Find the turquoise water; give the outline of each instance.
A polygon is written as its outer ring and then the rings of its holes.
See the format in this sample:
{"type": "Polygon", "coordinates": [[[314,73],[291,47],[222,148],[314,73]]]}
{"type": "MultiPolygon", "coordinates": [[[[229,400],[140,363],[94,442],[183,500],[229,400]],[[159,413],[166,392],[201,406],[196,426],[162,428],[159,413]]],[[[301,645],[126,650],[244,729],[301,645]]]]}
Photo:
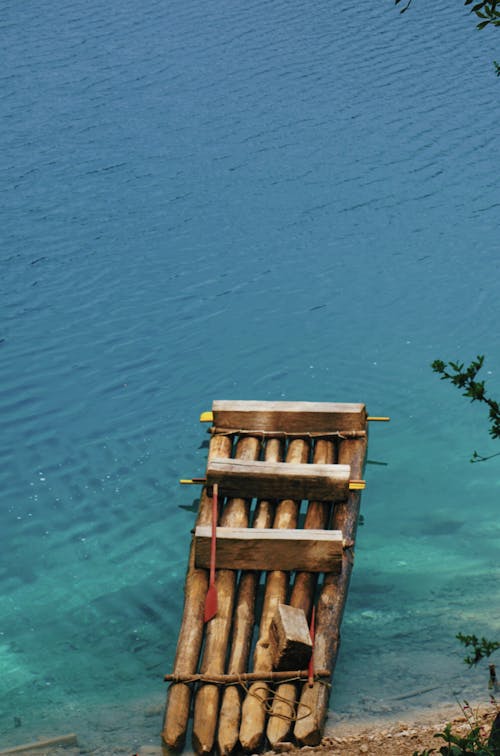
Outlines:
{"type": "Polygon", "coordinates": [[[216,398],[364,401],[372,414],[389,414],[393,422],[371,429],[369,459],[387,464],[368,466],[356,560],[331,704],[336,717],[399,715],[409,708],[453,700],[453,694],[485,695],[485,669],[468,673],[453,637],[458,630],[499,635],[498,462],[469,465],[471,450],[494,453],[482,408],[469,405],[429,371],[433,358],[468,360],[485,351],[489,382],[498,396],[500,363],[498,348],[499,254],[496,129],[500,86],[493,73],[495,31],[476,32],[466,10],[420,2],[401,18],[390,2],[354,9],[325,2],[130,2],[51,4],[7,0],[1,20],[3,149],[0,153],[2,205],[0,374],[0,478],[2,549],[0,555],[0,745],[73,730],[88,748],[128,750],[157,737],[164,695],[162,676],[173,664],[190,527],[192,492],[179,489],[177,478],[204,471],[204,432],[196,418],[216,398]]]}

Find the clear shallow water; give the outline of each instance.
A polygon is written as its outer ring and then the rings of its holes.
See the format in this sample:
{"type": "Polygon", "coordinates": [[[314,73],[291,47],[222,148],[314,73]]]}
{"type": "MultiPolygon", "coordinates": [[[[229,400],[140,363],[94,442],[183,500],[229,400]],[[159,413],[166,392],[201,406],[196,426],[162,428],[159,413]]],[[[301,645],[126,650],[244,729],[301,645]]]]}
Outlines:
{"type": "Polygon", "coordinates": [[[493,451],[482,410],[468,405],[429,371],[430,361],[487,353],[492,386],[498,386],[498,217],[496,156],[490,142],[498,117],[498,85],[492,71],[495,36],[474,31],[468,14],[417,5],[401,19],[390,4],[358,14],[322,1],[308,7],[295,3],[87,3],[61,7],[7,2],[0,29],[7,61],[2,74],[3,149],[0,156],[2,205],[0,388],[0,465],[2,540],[0,559],[0,674],[2,746],[73,728],[87,742],[130,746],[127,729],[143,742],[160,728],[163,674],[173,664],[192,511],[190,493],[178,489],[177,478],[204,469],[203,431],[196,418],[216,398],[242,398],[365,401],[371,413],[392,415],[391,426],[372,428],[369,457],[388,466],[369,465],[356,561],[331,703],[338,716],[379,715],[450,699],[454,690],[482,693],[484,673],[465,673],[453,637],[458,630],[498,635],[498,464],[469,465],[471,450],[493,451]],[[399,697],[427,688],[435,690],[408,699],[399,697]]]}

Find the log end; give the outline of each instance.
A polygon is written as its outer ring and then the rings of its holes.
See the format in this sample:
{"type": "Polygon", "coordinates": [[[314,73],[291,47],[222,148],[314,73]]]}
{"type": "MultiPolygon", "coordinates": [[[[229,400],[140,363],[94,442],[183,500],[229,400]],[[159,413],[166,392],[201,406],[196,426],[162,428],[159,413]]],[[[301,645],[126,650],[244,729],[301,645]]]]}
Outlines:
{"type": "Polygon", "coordinates": [[[322,731],[319,727],[315,727],[309,731],[299,738],[297,740],[300,746],[317,746],[321,743],[322,737],[322,731]]]}
{"type": "Polygon", "coordinates": [[[278,686],[272,706],[271,714],[269,718],[266,734],[269,741],[273,747],[279,743],[287,740],[292,728],[295,717],[295,703],[297,699],[297,690],[295,684],[286,683],[278,686]]]}
{"type": "Polygon", "coordinates": [[[265,729],[266,713],[264,702],[269,692],[268,686],[264,683],[254,683],[250,688],[248,693],[244,700],[242,707],[242,713],[239,737],[242,748],[246,751],[252,753],[258,750],[262,742],[265,729]]]}
{"type": "Polygon", "coordinates": [[[207,743],[202,741],[194,734],[193,735],[192,743],[193,747],[193,751],[200,756],[203,754],[209,754],[212,752],[213,746],[208,745],[207,743]]]}
{"type": "Polygon", "coordinates": [[[162,741],[166,748],[173,750],[178,750],[182,749],[185,739],[190,707],[191,692],[188,685],[180,684],[172,685],[168,694],[167,704],[162,735],[162,741]]]}
{"type": "Polygon", "coordinates": [[[241,699],[239,691],[236,686],[232,686],[225,689],[219,718],[217,741],[218,749],[221,756],[228,756],[235,749],[238,742],[241,716],[241,699]]]}
{"type": "Polygon", "coordinates": [[[263,736],[263,732],[245,732],[243,729],[240,733],[240,744],[243,750],[248,753],[254,753],[258,751],[261,745],[263,736]]]}
{"type": "Polygon", "coordinates": [[[182,750],[185,740],[185,735],[176,738],[175,734],[169,732],[163,731],[161,735],[162,737],[162,748],[165,753],[174,752],[179,752],[182,750]]]}
{"type": "Polygon", "coordinates": [[[300,700],[299,711],[299,715],[306,713],[306,715],[298,718],[295,724],[294,731],[294,736],[300,745],[317,746],[321,741],[327,712],[328,696],[328,688],[322,683],[316,682],[312,687],[304,686],[300,700]]]}
{"type": "Polygon", "coordinates": [[[200,687],[195,699],[192,743],[194,751],[198,754],[208,754],[212,752],[214,745],[215,735],[219,706],[219,689],[217,685],[211,685],[207,684],[200,687]]]}

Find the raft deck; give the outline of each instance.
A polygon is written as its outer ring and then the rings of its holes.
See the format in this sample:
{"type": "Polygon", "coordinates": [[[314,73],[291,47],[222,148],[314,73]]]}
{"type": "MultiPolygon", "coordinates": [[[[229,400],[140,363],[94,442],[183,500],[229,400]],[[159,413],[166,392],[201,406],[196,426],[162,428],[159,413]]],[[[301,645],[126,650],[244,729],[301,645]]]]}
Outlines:
{"type": "Polygon", "coordinates": [[[215,401],[211,413],[204,413],[200,419],[212,421],[206,476],[195,480],[203,485],[196,525],[191,546],[185,586],[185,603],[173,672],[164,678],[170,682],[162,736],[165,747],[182,749],[193,706],[193,748],[200,754],[218,750],[222,755],[241,750],[252,752],[290,740],[306,746],[320,743],[327,713],[331,679],[338,653],[341,623],[353,561],[367,444],[368,419],[365,405],[328,403],[215,401]],[[276,627],[278,608],[283,604],[302,611],[309,624],[313,658],[300,668],[276,669],[276,627]],[[215,542],[217,614],[205,623],[211,545],[215,542]],[[217,494],[218,528],[212,533],[213,492],[217,494]]]}

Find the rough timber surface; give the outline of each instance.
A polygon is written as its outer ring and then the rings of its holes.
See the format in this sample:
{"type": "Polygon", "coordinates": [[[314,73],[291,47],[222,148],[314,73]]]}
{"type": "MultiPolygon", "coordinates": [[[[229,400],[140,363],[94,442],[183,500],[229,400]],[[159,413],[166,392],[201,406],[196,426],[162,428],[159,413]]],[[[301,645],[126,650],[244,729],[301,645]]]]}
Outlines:
{"type": "MultiPolygon", "coordinates": [[[[315,572],[335,572],[340,570],[343,550],[343,539],[341,531],[321,530],[283,529],[278,532],[274,529],[234,528],[218,528],[216,529],[217,549],[217,564],[220,569],[269,571],[279,569],[315,572]]],[[[209,569],[210,561],[211,528],[207,526],[198,526],[195,530],[195,565],[209,569]]]]}
{"type": "Polygon", "coordinates": [[[338,431],[366,430],[366,410],[364,404],[269,401],[256,402],[252,401],[214,401],[213,406],[214,424],[216,428],[230,428],[245,431],[260,431],[283,433],[302,433],[306,434],[327,433],[338,431]]]}
{"type": "MultiPolygon", "coordinates": [[[[315,531],[329,531],[327,541],[337,542],[337,568],[314,573],[309,562],[290,563],[278,556],[268,561],[256,557],[242,564],[243,569],[228,567],[234,557],[230,550],[224,562],[217,561],[216,584],[218,599],[218,614],[204,625],[203,612],[208,585],[208,570],[197,561],[193,536],[186,579],[184,612],[167,701],[162,739],[167,748],[179,750],[185,742],[189,716],[193,709],[193,748],[199,755],[217,750],[223,755],[243,750],[253,752],[289,739],[308,746],[320,742],[327,711],[329,691],[324,675],[333,672],[338,649],[340,626],[353,562],[353,546],[359,514],[360,492],[348,490],[349,479],[361,479],[367,451],[365,405],[303,402],[216,402],[212,405],[214,423],[207,461],[207,483],[202,491],[196,526],[208,545],[207,532],[211,525],[210,471],[219,464],[226,471],[252,468],[266,472],[279,464],[285,474],[269,475],[267,483],[238,488],[237,483],[219,492],[218,526],[226,533],[248,533],[248,543],[261,544],[269,537],[273,545],[286,542],[286,530],[298,544],[312,541],[315,531]],[[316,607],[316,628],[311,669],[312,685],[302,676],[273,680],[269,629],[280,603],[302,610],[310,623],[312,608],[316,607]],[[323,481],[313,489],[306,483],[280,486],[297,467],[304,470],[304,478],[323,481]],[[336,485],[323,485],[330,474],[336,485]],[[257,640],[251,654],[252,635],[255,631],[257,640]]],[[[223,555],[222,538],[218,542],[220,559],[223,555]]]]}
{"type": "Polygon", "coordinates": [[[224,494],[263,498],[289,497],[298,500],[306,499],[330,501],[336,499],[347,498],[351,471],[349,465],[323,465],[274,463],[263,461],[227,460],[214,458],[209,463],[207,469],[207,485],[218,484],[219,490],[224,494]]]}

